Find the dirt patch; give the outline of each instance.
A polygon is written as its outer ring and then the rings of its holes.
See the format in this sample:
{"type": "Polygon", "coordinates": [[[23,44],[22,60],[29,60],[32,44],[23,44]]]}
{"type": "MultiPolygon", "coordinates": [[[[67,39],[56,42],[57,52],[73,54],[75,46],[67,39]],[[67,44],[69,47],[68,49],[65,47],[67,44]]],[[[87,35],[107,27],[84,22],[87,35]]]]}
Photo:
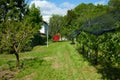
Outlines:
{"type": "Polygon", "coordinates": [[[20,60],[30,60],[38,58],[36,57],[22,57],[24,58],[20,58],[20,60]]]}
{"type": "Polygon", "coordinates": [[[47,61],[54,59],[52,58],[54,57],[49,56],[42,58],[47,61]]]}
{"type": "Polygon", "coordinates": [[[20,80],[32,80],[32,79],[36,74],[37,73],[32,73],[26,76],[22,79],[20,80]]]}
{"type": "Polygon", "coordinates": [[[57,69],[63,68],[61,67],[64,65],[61,64],[56,60],[55,60],[52,65],[52,68],[57,69]]]}
{"type": "Polygon", "coordinates": [[[18,72],[16,70],[16,72],[8,70],[3,70],[5,71],[0,71],[0,80],[12,80],[18,72]]]}
{"type": "Polygon", "coordinates": [[[55,60],[52,65],[52,68],[57,69],[60,67],[60,63],[59,65],[58,61],[56,61],[56,59],[50,56],[49,56],[42,58],[46,61],[55,60]]]}
{"type": "Polygon", "coordinates": [[[82,66],[82,71],[85,72],[91,72],[91,74],[93,74],[97,71],[96,70],[94,67],[90,66],[84,66],[83,68],[82,66]]]}
{"type": "Polygon", "coordinates": [[[60,64],[56,61],[55,61],[52,66],[55,70],[56,69],[60,68],[60,64]]]}

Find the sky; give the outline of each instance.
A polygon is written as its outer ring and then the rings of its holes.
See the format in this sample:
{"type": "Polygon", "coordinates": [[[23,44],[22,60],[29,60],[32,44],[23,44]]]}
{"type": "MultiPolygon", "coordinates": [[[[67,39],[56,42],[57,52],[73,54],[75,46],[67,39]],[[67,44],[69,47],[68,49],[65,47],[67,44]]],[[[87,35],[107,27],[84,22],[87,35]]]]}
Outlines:
{"type": "Polygon", "coordinates": [[[28,0],[28,4],[31,6],[34,2],[37,8],[38,7],[39,7],[42,15],[43,16],[43,20],[47,22],[49,22],[49,20],[52,15],[52,14],[65,15],[66,15],[67,11],[68,10],[73,9],[78,5],[82,3],[91,3],[96,4],[94,5],[100,4],[104,5],[108,3],[109,0],[28,0]]]}

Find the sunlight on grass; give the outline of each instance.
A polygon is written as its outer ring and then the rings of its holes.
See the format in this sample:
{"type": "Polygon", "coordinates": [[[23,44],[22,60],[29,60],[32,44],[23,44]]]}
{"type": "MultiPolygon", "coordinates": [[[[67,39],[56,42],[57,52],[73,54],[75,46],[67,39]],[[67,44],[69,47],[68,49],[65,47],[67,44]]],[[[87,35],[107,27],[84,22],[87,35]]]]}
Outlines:
{"type": "Polygon", "coordinates": [[[101,75],[97,73],[97,70],[86,61],[82,56],[83,55],[78,54],[78,53],[69,42],[57,42],[49,45],[49,47],[43,46],[38,46],[34,47],[32,51],[23,53],[20,53],[20,60],[21,64],[20,69],[16,71],[14,68],[16,67],[12,65],[16,64],[15,63],[14,57],[8,55],[0,55],[2,58],[0,63],[0,65],[5,66],[5,64],[10,66],[7,67],[6,65],[6,68],[11,67],[11,72],[12,70],[15,74],[13,79],[16,80],[87,80],[89,77],[89,80],[96,80],[101,78],[101,75]],[[7,60],[7,57],[10,57],[8,58],[7,60]]]}

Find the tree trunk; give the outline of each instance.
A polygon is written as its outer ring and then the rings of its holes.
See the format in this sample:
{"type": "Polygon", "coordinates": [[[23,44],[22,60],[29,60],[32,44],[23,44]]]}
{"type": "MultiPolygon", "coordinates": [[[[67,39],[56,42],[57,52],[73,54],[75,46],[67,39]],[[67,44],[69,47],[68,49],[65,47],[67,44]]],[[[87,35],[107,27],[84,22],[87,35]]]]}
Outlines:
{"type": "Polygon", "coordinates": [[[95,60],[95,65],[99,64],[98,63],[98,45],[96,43],[95,52],[95,57],[94,62],[95,60]]]}
{"type": "Polygon", "coordinates": [[[19,67],[20,60],[19,59],[19,54],[15,52],[14,54],[15,54],[17,62],[16,60],[16,67],[19,67]]]}
{"type": "Polygon", "coordinates": [[[84,49],[84,43],[82,46],[82,53],[83,55],[85,50],[84,49]]]}
{"type": "Polygon", "coordinates": [[[15,52],[14,53],[16,57],[16,67],[19,67],[20,62],[19,57],[19,52],[15,45],[14,46],[14,50],[15,52]]]}
{"type": "Polygon", "coordinates": [[[72,38],[72,44],[75,44],[74,38],[72,38]]]}
{"type": "Polygon", "coordinates": [[[90,47],[88,47],[88,51],[87,54],[88,52],[87,56],[89,60],[91,55],[90,51],[90,47]]]}

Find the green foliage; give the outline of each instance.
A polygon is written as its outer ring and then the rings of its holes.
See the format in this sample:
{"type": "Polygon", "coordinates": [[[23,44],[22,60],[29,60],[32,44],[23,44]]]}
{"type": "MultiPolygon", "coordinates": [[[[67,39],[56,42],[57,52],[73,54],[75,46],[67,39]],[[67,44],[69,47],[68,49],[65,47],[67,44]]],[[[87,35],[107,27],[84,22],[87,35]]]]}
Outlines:
{"type": "Polygon", "coordinates": [[[5,51],[9,51],[9,48],[11,52],[12,50],[14,53],[14,46],[15,46],[18,52],[22,50],[23,49],[25,45],[29,43],[31,38],[33,37],[33,33],[32,35],[33,32],[32,27],[29,27],[32,25],[26,26],[26,23],[20,22],[11,22],[9,21],[5,23],[5,28],[6,26],[4,33],[2,33],[1,38],[1,45],[4,47],[2,47],[4,52],[5,49],[5,51]]]}
{"type": "Polygon", "coordinates": [[[119,40],[120,42],[119,38],[120,36],[119,35],[120,33],[118,32],[115,33],[113,33],[105,34],[105,41],[101,44],[101,48],[100,48],[103,53],[104,53],[103,56],[107,63],[111,63],[111,65],[113,65],[120,66],[118,65],[120,61],[119,57],[120,58],[119,54],[120,56],[120,50],[119,49],[120,47],[119,40]]]}
{"type": "Polygon", "coordinates": [[[51,19],[50,17],[49,28],[49,32],[50,36],[52,36],[56,34],[61,33],[59,34],[63,33],[64,27],[64,21],[63,16],[57,15],[52,15],[51,19]]]}
{"type": "Polygon", "coordinates": [[[10,20],[22,20],[23,18],[23,14],[24,16],[27,12],[28,11],[26,7],[26,2],[25,4],[24,0],[13,0],[15,1],[11,0],[1,0],[0,3],[0,21],[5,21],[9,19],[10,20]]]}
{"type": "MultiPolygon", "coordinates": [[[[34,34],[38,33],[39,29],[41,28],[42,20],[42,16],[40,15],[40,11],[37,7],[36,9],[34,4],[33,4],[29,11],[29,14],[25,15],[24,14],[24,19],[22,19],[22,20],[16,17],[16,20],[13,16],[13,19],[12,17],[10,18],[9,15],[8,17],[6,12],[6,17],[7,17],[10,19],[6,19],[6,22],[2,22],[0,25],[0,31],[1,31],[0,33],[1,37],[0,42],[1,46],[0,47],[1,51],[8,51],[8,53],[14,53],[16,50],[19,54],[19,52],[24,50],[26,46],[27,47],[30,47],[32,38],[33,38],[34,34]]],[[[12,4],[15,3],[11,1],[10,4],[11,4],[11,8],[7,8],[12,12],[13,8],[12,4]]],[[[20,6],[20,3],[18,7],[20,7],[21,11],[23,11],[23,9],[25,6],[21,7],[23,6],[20,6]]],[[[15,15],[13,14],[18,15],[20,14],[16,13],[15,14],[14,12],[9,14],[15,15]]],[[[27,8],[27,6],[24,10],[25,10],[23,13],[25,13],[25,12],[27,8]]],[[[21,3],[23,4],[22,1],[21,3]]],[[[15,9],[17,9],[16,7],[15,9]]]]}
{"type": "Polygon", "coordinates": [[[16,57],[17,61],[16,67],[17,66],[18,68],[19,64],[19,54],[17,53],[21,53],[20,52],[25,50],[27,46],[28,50],[30,48],[32,39],[37,32],[38,34],[38,32],[41,27],[42,21],[42,17],[40,13],[40,10],[37,8],[36,8],[34,4],[32,6],[29,10],[28,7],[24,1],[25,0],[6,0],[4,1],[2,0],[0,4],[1,4],[0,7],[1,11],[0,12],[0,32],[1,30],[0,35],[0,52],[14,53],[16,57]]]}
{"type": "MultiPolygon", "coordinates": [[[[99,62],[104,64],[104,62],[110,65],[110,62],[112,66],[119,66],[119,52],[118,48],[120,47],[119,42],[118,33],[119,35],[119,26],[120,28],[119,21],[120,17],[119,10],[119,1],[117,0],[110,0],[109,3],[109,5],[101,5],[85,4],[83,3],[79,5],[74,9],[73,10],[74,12],[77,17],[73,23],[77,30],[78,30],[76,34],[79,36],[76,36],[79,47],[78,45],[79,48],[78,48],[81,53],[85,53],[87,56],[89,52],[90,54],[91,52],[90,56],[92,56],[91,59],[95,57],[96,58],[97,56],[98,61],[100,61],[102,60],[102,62],[99,62]],[[98,34],[100,33],[103,33],[103,35],[98,34]],[[102,56],[102,59],[101,58],[102,56]]],[[[73,19],[71,17],[71,21],[74,20],[75,16],[73,19]]],[[[71,30],[74,30],[75,28],[74,29],[71,30]]]]}
{"type": "Polygon", "coordinates": [[[25,16],[25,20],[26,22],[31,24],[32,28],[36,30],[37,33],[38,31],[41,27],[43,19],[42,18],[41,13],[38,7],[37,9],[35,6],[35,4],[32,4],[31,8],[29,10],[29,14],[25,16]]]}
{"type": "Polygon", "coordinates": [[[109,3],[108,7],[109,5],[109,12],[112,16],[116,18],[120,21],[120,13],[119,15],[120,11],[120,6],[119,8],[120,4],[120,1],[118,0],[110,0],[109,3]]]}
{"type": "Polygon", "coordinates": [[[76,25],[77,25],[75,22],[75,21],[77,18],[76,14],[73,10],[69,10],[68,9],[67,14],[64,19],[65,19],[65,22],[64,27],[67,28],[67,32],[66,35],[69,36],[73,30],[77,29],[76,25]]]}
{"type": "Polygon", "coordinates": [[[33,39],[32,40],[31,46],[33,47],[39,45],[45,45],[46,43],[46,38],[47,40],[46,35],[43,35],[39,33],[38,33],[36,34],[35,34],[33,39]]]}
{"type": "Polygon", "coordinates": [[[110,10],[114,12],[120,12],[120,6],[119,8],[120,4],[120,1],[118,0],[110,0],[109,3],[110,10]]]}

